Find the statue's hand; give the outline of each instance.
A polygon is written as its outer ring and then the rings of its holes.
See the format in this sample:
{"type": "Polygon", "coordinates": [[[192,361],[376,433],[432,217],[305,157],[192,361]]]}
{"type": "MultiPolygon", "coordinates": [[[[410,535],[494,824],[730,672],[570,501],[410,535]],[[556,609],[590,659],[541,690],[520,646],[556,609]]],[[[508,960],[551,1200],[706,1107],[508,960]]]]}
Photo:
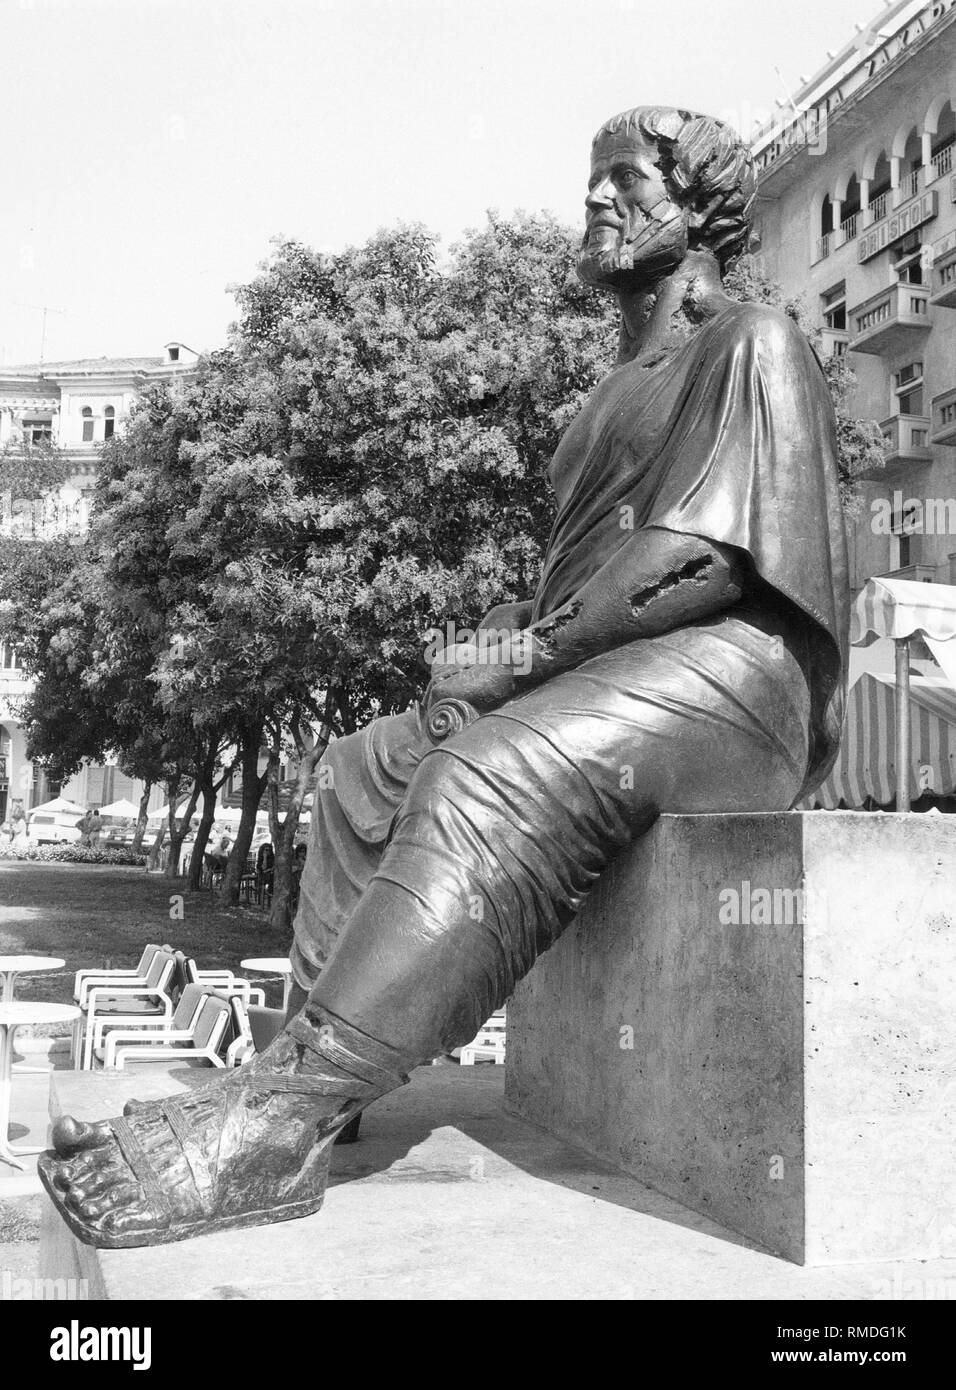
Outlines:
{"type": "Polygon", "coordinates": [[[478,626],[480,630],[495,630],[512,633],[522,630],[530,624],[533,607],[533,600],[497,604],[482,618],[478,626]]]}
{"type": "Polygon", "coordinates": [[[423,701],[427,710],[440,700],[457,699],[465,701],[481,713],[497,708],[513,696],[515,685],[512,667],[497,661],[488,661],[489,650],[479,653],[477,648],[469,646],[450,649],[460,654],[457,660],[446,651],[431,667],[432,677],[423,701]]]}

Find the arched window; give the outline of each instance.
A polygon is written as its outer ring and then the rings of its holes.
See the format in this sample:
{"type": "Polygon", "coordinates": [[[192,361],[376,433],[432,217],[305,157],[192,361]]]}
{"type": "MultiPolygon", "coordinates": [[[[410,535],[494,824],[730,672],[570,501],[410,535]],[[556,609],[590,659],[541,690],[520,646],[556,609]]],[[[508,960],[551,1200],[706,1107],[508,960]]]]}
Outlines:
{"type": "Polygon", "coordinates": [[[821,236],[825,236],[833,232],[833,208],[831,199],[829,194],[826,194],[823,200],[821,212],[821,219],[820,230],[821,236]]]}
{"type": "Polygon", "coordinates": [[[903,152],[899,202],[918,195],[920,188],[920,171],[922,167],[922,141],[919,133],[914,127],[910,132],[903,152]]]}
{"type": "Polygon", "coordinates": [[[871,213],[871,221],[878,221],[886,214],[888,203],[888,196],[891,185],[891,167],[890,162],[884,149],[875,161],[869,187],[869,206],[871,213]]]}
{"type": "Polygon", "coordinates": [[[952,172],[953,166],[953,148],[956,143],[956,120],[952,103],[948,101],[943,108],[937,124],[937,129],[932,140],[932,165],[933,177],[942,177],[952,172]]]}
{"type": "Polygon", "coordinates": [[[82,420],[82,438],[83,442],[92,442],[94,438],[94,424],[92,408],[88,406],[83,408],[81,412],[82,420]]]}
{"type": "Polygon", "coordinates": [[[861,191],[858,179],[854,172],[847,185],[841,212],[841,225],[844,235],[844,240],[849,241],[857,235],[861,202],[861,191]]]}
{"type": "Polygon", "coordinates": [[[109,439],[113,437],[115,426],[115,411],[113,406],[107,406],[104,411],[104,439],[109,439]]]}

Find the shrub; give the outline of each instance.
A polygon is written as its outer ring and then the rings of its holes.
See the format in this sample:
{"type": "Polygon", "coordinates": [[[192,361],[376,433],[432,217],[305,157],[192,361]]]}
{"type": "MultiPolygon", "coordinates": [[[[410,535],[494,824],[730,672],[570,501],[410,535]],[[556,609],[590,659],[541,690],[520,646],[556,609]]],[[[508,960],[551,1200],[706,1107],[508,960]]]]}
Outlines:
{"type": "Polygon", "coordinates": [[[145,866],[146,854],[135,853],[130,849],[94,849],[76,844],[53,845],[15,844],[8,842],[0,842],[0,858],[21,861],[100,864],[119,866],[145,866]]]}

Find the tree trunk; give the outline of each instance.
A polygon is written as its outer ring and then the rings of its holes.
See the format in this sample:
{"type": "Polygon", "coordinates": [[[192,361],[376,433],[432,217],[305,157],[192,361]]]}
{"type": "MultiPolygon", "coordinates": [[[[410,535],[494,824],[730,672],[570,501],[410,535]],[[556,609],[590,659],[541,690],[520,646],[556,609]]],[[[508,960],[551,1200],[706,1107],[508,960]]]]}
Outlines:
{"type": "Polygon", "coordinates": [[[140,852],[147,825],[147,818],[148,804],[152,788],[152,782],[147,782],[140,802],[137,823],[131,847],[134,853],[140,852]]]}
{"type": "Polygon", "coordinates": [[[266,778],[266,774],[258,775],[258,764],[262,738],[262,724],[248,730],[242,741],[240,751],[240,764],[242,776],[241,813],[235,841],[231,851],[222,883],[221,900],[223,904],[231,906],[238,905],[240,879],[251,844],[256,822],[256,817],[266,778]]]}
{"type": "Polygon", "coordinates": [[[187,887],[189,891],[199,891],[202,881],[204,852],[214,820],[217,796],[217,790],[214,781],[210,779],[201,787],[203,803],[202,815],[198,826],[191,856],[187,879],[187,887]]]}
{"type": "Polygon", "coordinates": [[[275,867],[273,896],[270,908],[269,925],[271,930],[286,932],[291,927],[295,841],[304,800],[308,793],[317,764],[328,744],[328,731],[324,738],[316,741],[300,760],[297,780],[284,821],[272,831],[275,850],[275,867]]]}
{"type": "Polygon", "coordinates": [[[170,853],[165,872],[166,877],[180,878],[179,864],[182,844],[188,832],[198,799],[200,788],[198,778],[193,784],[183,816],[178,818],[172,803],[170,803],[169,820],[170,853]]]}
{"type": "Polygon", "coordinates": [[[278,776],[271,780],[269,804],[270,826],[275,853],[274,887],[269,919],[270,930],[287,933],[292,924],[292,902],[294,882],[295,840],[303,804],[313,781],[316,767],[327,747],[331,735],[332,721],[341,693],[340,688],[333,686],[327,693],[321,726],[317,737],[313,736],[311,746],[307,748],[301,722],[297,716],[292,722],[292,731],[299,756],[298,773],[284,822],[278,822],[278,776]]]}

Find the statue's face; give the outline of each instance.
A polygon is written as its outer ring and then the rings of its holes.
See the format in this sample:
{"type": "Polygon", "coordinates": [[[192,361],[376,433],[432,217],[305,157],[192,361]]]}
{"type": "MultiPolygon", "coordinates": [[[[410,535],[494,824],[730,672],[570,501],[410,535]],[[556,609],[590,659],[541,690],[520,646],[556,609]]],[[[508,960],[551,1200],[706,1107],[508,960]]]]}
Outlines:
{"type": "Polygon", "coordinates": [[[657,164],[658,149],[635,132],[603,136],[593,148],[584,240],[577,261],[578,274],[585,282],[599,287],[620,290],[640,290],[678,266],[686,253],[688,241],[688,216],[672,199],[657,164]]]}

